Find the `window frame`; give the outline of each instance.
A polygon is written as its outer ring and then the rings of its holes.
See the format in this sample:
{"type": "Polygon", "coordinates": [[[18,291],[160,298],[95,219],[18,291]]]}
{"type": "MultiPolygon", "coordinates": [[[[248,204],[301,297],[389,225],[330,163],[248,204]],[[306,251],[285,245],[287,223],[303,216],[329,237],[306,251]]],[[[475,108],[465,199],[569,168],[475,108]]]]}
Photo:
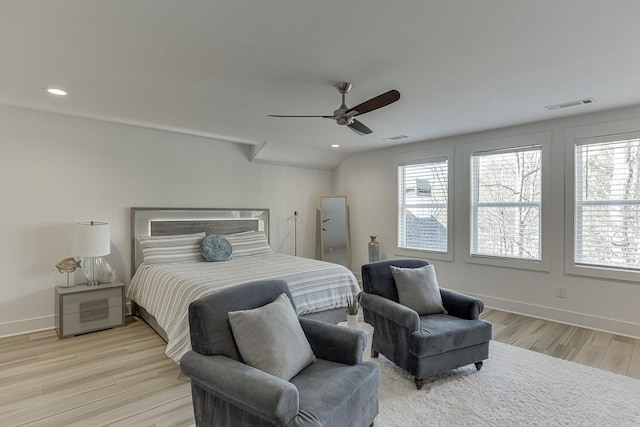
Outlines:
{"type": "Polygon", "coordinates": [[[454,246],[453,187],[454,153],[454,147],[446,147],[444,148],[437,148],[408,153],[403,154],[395,157],[396,197],[396,246],[395,255],[399,256],[417,258],[424,258],[432,260],[454,261],[453,250],[454,246]],[[399,245],[400,240],[401,226],[399,219],[402,207],[401,206],[399,190],[400,186],[399,177],[399,167],[408,166],[430,163],[444,158],[447,162],[447,251],[439,251],[424,249],[420,249],[404,248],[399,245]]]}
{"type": "Polygon", "coordinates": [[[578,145],[585,145],[591,143],[601,143],[640,138],[640,119],[632,119],[602,124],[567,129],[564,134],[565,144],[565,264],[565,274],[591,277],[596,278],[636,282],[640,282],[640,272],[613,266],[600,266],[585,264],[579,264],[575,262],[576,200],[576,149],[578,145]]]}
{"type": "Polygon", "coordinates": [[[464,151],[465,165],[463,179],[465,183],[464,206],[465,217],[464,226],[465,246],[464,261],[468,263],[550,272],[550,198],[550,154],[552,135],[550,131],[536,133],[469,143],[465,144],[464,151]],[[513,257],[505,257],[490,255],[472,254],[472,225],[473,219],[471,210],[473,205],[471,199],[473,193],[472,170],[472,156],[480,153],[503,152],[511,150],[515,151],[532,146],[539,146],[541,150],[541,202],[539,218],[540,259],[536,260],[513,257]]]}

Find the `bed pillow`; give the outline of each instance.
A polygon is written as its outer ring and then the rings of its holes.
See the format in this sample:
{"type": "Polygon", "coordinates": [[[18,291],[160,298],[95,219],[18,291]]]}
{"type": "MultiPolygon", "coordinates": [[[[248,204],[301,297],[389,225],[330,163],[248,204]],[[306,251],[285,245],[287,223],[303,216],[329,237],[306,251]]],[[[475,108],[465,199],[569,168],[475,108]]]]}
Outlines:
{"type": "Polygon", "coordinates": [[[248,231],[244,232],[226,235],[224,237],[228,240],[232,247],[233,251],[233,258],[256,255],[271,253],[272,251],[267,240],[265,233],[261,231],[248,231]]]}
{"type": "Polygon", "coordinates": [[[430,264],[419,268],[402,268],[391,266],[392,274],[397,288],[399,303],[414,310],[420,315],[425,315],[441,313],[448,314],[443,305],[437,278],[435,272],[434,266],[430,264]]]}
{"type": "Polygon", "coordinates": [[[231,259],[232,253],[232,247],[228,240],[222,236],[213,234],[205,237],[201,243],[200,248],[202,256],[208,261],[225,261],[231,259]]]}
{"type": "Polygon", "coordinates": [[[142,250],[144,263],[146,264],[167,263],[193,261],[205,261],[200,251],[200,245],[205,236],[204,232],[201,233],[165,236],[137,236],[142,250]]]}
{"type": "Polygon", "coordinates": [[[272,302],[262,307],[254,309],[229,312],[229,320],[234,338],[240,354],[244,362],[248,365],[288,381],[310,364],[315,362],[316,358],[298,320],[297,315],[287,295],[283,293],[272,302]]]}

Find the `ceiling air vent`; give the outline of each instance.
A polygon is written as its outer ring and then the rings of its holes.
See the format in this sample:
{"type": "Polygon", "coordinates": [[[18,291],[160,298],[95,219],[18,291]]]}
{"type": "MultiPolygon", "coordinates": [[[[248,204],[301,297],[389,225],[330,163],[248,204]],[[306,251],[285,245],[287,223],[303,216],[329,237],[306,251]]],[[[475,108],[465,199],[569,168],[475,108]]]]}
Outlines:
{"type": "Polygon", "coordinates": [[[595,98],[585,98],[587,99],[582,99],[580,100],[563,103],[547,106],[546,105],[545,109],[552,111],[550,110],[555,110],[582,105],[589,104],[595,102],[595,98]]]}
{"type": "Polygon", "coordinates": [[[398,135],[396,136],[385,138],[383,138],[383,140],[388,141],[395,141],[407,138],[409,137],[406,135],[398,135]]]}

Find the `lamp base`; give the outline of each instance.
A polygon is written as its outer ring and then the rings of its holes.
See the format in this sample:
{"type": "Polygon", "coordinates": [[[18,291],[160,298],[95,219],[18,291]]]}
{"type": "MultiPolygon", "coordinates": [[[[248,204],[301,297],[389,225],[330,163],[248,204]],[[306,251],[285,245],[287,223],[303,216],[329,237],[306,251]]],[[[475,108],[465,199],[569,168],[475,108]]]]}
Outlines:
{"type": "Polygon", "coordinates": [[[100,257],[85,257],[82,263],[82,267],[84,271],[84,275],[87,281],[85,285],[94,286],[103,283],[110,283],[117,280],[115,273],[107,261],[100,257]]]}

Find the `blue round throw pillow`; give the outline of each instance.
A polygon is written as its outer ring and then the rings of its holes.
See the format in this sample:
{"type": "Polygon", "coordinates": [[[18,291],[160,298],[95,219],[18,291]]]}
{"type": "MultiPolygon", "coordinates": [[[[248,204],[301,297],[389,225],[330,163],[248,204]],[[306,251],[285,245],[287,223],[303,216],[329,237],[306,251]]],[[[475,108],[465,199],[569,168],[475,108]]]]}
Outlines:
{"type": "Polygon", "coordinates": [[[208,261],[225,261],[230,259],[232,255],[232,247],[229,241],[222,236],[213,234],[205,237],[201,243],[201,252],[204,258],[208,261]]]}

